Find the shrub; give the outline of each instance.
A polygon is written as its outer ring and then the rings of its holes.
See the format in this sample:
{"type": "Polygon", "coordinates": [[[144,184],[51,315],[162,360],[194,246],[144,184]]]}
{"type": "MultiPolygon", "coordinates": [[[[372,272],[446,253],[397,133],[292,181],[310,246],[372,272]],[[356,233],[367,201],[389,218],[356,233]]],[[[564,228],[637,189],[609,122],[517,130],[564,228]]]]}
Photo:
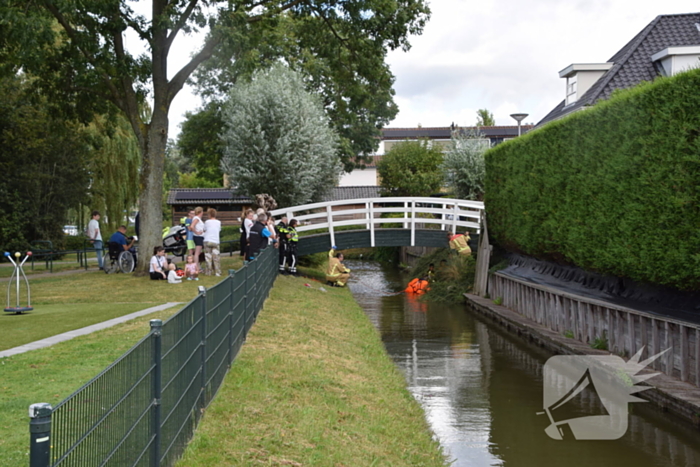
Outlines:
{"type": "Polygon", "coordinates": [[[487,172],[485,200],[491,237],[505,248],[540,258],[564,262],[597,272],[686,289],[698,289],[700,282],[700,107],[700,70],[693,70],[617,93],[609,100],[549,124],[522,137],[489,150],[486,155],[487,172]]]}

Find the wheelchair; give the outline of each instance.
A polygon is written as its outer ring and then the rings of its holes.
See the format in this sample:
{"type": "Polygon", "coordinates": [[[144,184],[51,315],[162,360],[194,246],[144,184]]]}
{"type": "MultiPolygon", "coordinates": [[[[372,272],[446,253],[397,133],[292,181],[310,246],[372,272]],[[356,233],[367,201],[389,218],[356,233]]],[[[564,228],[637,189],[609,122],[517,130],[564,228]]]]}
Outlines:
{"type": "Polygon", "coordinates": [[[109,274],[121,271],[123,273],[127,274],[133,272],[135,266],[136,260],[135,254],[130,251],[123,250],[123,246],[117,243],[111,242],[108,245],[108,249],[103,258],[103,266],[105,273],[109,274]]]}

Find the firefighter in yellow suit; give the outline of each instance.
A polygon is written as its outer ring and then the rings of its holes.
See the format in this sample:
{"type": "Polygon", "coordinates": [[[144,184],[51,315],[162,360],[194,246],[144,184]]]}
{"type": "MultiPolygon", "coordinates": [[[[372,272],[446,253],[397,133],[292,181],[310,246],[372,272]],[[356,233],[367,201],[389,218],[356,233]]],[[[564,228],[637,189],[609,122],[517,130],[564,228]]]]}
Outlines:
{"type": "Polygon", "coordinates": [[[326,274],[326,279],[329,286],[344,287],[350,276],[350,270],[342,262],[344,258],[343,254],[341,253],[336,254],[336,248],[334,245],[328,254],[329,258],[329,262],[326,274]]]}
{"type": "Polygon", "coordinates": [[[448,233],[449,240],[449,244],[450,248],[458,252],[459,255],[464,256],[471,256],[471,250],[468,244],[469,238],[469,233],[468,231],[464,234],[458,234],[452,235],[448,233]]]}

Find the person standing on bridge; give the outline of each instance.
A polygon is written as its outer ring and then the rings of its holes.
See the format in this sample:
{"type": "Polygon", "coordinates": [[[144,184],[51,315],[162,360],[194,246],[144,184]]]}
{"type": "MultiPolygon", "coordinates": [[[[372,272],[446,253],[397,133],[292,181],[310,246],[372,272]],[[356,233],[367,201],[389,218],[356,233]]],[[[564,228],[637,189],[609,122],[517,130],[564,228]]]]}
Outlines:
{"type": "Polygon", "coordinates": [[[329,253],[329,261],[328,268],[326,272],[326,279],[329,286],[344,287],[350,277],[350,270],[342,262],[344,258],[343,253],[335,253],[336,248],[334,245],[329,253]]]}

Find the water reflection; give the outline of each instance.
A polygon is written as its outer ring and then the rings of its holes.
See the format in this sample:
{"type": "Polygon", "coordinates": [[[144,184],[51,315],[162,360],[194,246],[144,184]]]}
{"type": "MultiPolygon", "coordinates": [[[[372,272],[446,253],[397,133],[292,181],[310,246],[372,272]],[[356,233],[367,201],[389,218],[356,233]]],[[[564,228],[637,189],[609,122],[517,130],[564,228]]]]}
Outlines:
{"type": "MultiPolygon", "coordinates": [[[[474,317],[461,306],[448,306],[420,301],[405,294],[391,295],[402,289],[410,278],[403,277],[393,269],[369,262],[347,261],[355,279],[349,284],[354,296],[380,331],[387,350],[406,377],[410,391],[421,404],[439,441],[454,461],[453,466],[616,466],[685,466],[700,465],[700,436],[695,429],[642,404],[631,405],[628,434],[616,441],[554,441],[543,432],[549,423],[546,416],[536,414],[542,411],[542,366],[550,354],[529,345],[474,317]]],[[[598,413],[596,403],[584,395],[577,403],[581,413],[598,413]]]]}

